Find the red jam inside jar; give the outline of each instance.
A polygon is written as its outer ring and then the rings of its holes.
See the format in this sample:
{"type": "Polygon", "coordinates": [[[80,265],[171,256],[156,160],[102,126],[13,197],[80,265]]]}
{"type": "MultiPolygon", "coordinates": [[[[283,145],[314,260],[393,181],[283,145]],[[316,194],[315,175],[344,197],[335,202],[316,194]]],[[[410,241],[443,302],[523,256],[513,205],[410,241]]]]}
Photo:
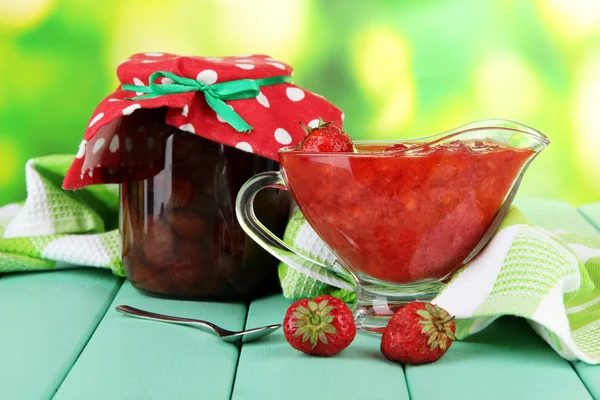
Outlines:
{"type": "Polygon", "coordinates": [[[521,170],[535,152],[504,147],[494,143],[453,141],[435,146],[406,145],[393,148],[388,152],[382,152],[383,148],[357,146],[359,153],[309,153],[298,151],[280,151],[280,159],[288,186],[304,215],[318,234],[329,246],[343,264],[349,269],[386,282],[401,284],[438,280],[446,277],[462,264],[484,236],[521,170]]]}
{"type": "MultiPolygon", "coordinates": [[[[249,178],[260,172],[277,170],[279,165],[274,161],[235,149],[162,124],[146,125],[146,129],[158,129],[169,132],[164,136],[164,164],[155,163],[153,176],[144,180],[122,184],[121,199],[122,258],[127,277],[137,289],[150,294],[178,298],[219,299],[235,299],[250,298],[275,290],[278,286],[276,266],[278,262],[245,234],[236,219],[235,206],[237,192],[249,178]]],[[[257,195],[254,211],[264,224],[276,234],[282,237],[289,213],[289,196],[284,192],[269,189],[257,195]]]]}

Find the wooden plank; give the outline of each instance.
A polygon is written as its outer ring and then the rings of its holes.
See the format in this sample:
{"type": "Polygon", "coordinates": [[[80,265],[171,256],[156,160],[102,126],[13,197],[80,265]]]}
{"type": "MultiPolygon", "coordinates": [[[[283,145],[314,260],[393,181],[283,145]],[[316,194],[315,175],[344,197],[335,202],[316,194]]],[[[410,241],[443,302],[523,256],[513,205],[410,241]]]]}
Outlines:
{"type": "Polygon", "coordinates": [[[579,210],[584,216],[587,220],[590,223],[600,232],[600,202],[584,205],[579,208],[579,210]]]}
{"type": "Polygon", "coordinates": [[[460,342],[455,342],[447,354],[440,360],[434,363],[420,366],[406,366],[406,375],[412,400],[427,399],[432,397],[432,384],[447,399],[536,399],[555,400],[574,399],[583,400],[592,398],[568,362],[559,356],[522,320],[507,317],[499,320],[483,331],[460,342]]]}
{"type": "Polygon", "coordinates": [[[117,305],[124,304],[159,313],[209,320],[227,329],[236,330],[243,328],[248,307],[241,303],[177,301],[150,297],[141,294],[126,281],[122,287],[88,345],[55,396],[56,400],[71,399],[75,400],[136,399],[229,399],[239,353],[238,345],[223,342],[211,334],[194,328],[137,319],[121,315],[113,309],[117,305]]]}
{"type": "MultiPolygon", "coordinates": [[[[285,400],[326,399],[362,400],[391,399],[400,400],[409,398],[401,365],[387,361],[379,351],[379,337],[360,332],[353,343],[341,353],[333,357],[311,357],[295,350],[288,345],[281,330],[259,341],[244,344],[241,352],[232,400],[254,400],[287,399],[285,400]]],[[[279,295],[269,297],[252,302],[247,319],[247,328],[281,322],[290,302],[279,295]]]]}
{"type": "MultiPolygon", "coordinates": [[[[575,367],[580,377],[595,398],[600,399],[600,366],[593,366],[582,363],[576,363],[575,367]]],[[[598,202],[593,204],[585,205],[579,208],[580,213],[585,217],[587,221],[594,225],[596,229],[600,232],[600,202],[598,202]]],[[[596,236],[600,236],[600,234],[596,232],[596,236]]]]}
{"type": "Polygon", "coordinates": [[[49,399],[59,386],[91,336],[121,284],[122,280],[105,271],[86,269],[4,275],[0,281],[0,390],[0,399],[49,399]]]}
{"type": "MultiPolygon", "coordinates": [[[[552,399],[591,399],[590,394],[571,364],[555,353],[523,320],[505,317],[496,322],[486,329],[464,341],[455,343],[446,356],[436,363],[422,366],[406,366],[406,375],[412,399],[423,399],[431,397],[431,383],[434,376],[436,387],[443,388],[444,397],[449,398],[474,399],[531,399],[535,398],[552,399]]],[[[590,234],[595,232],[576,211],[573,207],[566,203],[557,201],[531,199],[533,200],[520,200],[516,204],[532,222],[547,229],[558,229],[590,234]]]]}
{"type": "Polygon", "coordinates": [[[580,378],[584,383],[594,399],[600,399],[600,366],[596,365],[591,365],[579,362],[573,364],[580,378]]]}
{"type": "Polygon", "coordinates": [[[597,230],[572,206],[568,203],[556,200],[544,199],[527,199],[517,201],[516,204],[531,222],[543,228],[551,230],[564,230],[582,235],[598,236],[597,230]]]}

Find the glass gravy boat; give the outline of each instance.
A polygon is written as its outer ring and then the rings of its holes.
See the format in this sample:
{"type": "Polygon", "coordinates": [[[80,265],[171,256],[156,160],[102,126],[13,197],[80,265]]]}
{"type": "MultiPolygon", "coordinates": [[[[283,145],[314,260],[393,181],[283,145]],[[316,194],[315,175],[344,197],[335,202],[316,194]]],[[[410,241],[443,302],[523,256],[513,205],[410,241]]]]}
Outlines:
{"type": "Polygon", "coordinates": [[[472,123],[444,133],[423,138],[394,141],[357,141],[355,153],[330,153],[304,152],[292,147],[280,149],[281,172],[266,172],[254,176],[240,189],[236,204],[237,217],[245,232],[274,256],[290,266],[322,282],[356,292],[355,314],[359,328],[378,331],[397,308],[410,301],[433,299],[451,275],[475,256],[493,236],[513,200],[526,169],[539,152],[549,144],[548,138],[537,131],[520,123],[503,120],[486,120],[472,123]],[[256,219],[252,202],[257,192],[267,187],[289,190],[310,225],[336,257],[335,263],[323,263],[301,254],[269,231],[256,219]]]}

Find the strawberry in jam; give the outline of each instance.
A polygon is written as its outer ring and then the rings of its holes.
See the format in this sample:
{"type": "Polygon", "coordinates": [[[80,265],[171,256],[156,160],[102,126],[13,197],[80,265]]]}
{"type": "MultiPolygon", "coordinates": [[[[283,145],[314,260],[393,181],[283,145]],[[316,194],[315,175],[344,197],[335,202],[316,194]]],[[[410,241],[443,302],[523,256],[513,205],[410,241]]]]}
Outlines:
{"type": "Polygon", "coordinates": [[[396,144],[395,144],[386,148],[385,151],[385,152],[396,151],[402,151],[410,148],[410,146],[406,144],[402,143],[398,143],[396,144]]]}
{"type": "Polygon", "coordinates": [[[306,137],[299,146],[300,151],[315,152],[354,152],[354,148],[352,140],[349,136],[338,127],[329,122],[325,123],[321,118],[319,124],[316,128],[307,127],[301,124],[307,133],[306,137]]]}

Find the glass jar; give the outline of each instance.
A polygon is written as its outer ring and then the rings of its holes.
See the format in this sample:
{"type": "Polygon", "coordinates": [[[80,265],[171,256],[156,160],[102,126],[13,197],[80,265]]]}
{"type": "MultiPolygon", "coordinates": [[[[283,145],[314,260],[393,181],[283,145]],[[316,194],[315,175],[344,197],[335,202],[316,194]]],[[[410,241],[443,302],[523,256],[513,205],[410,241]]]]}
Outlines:
{"type": "MultiPolygon", "coordinates": [[[[165,125],[155,129],[169,129],[164,138],[164,166],[158,174],[144,180],[121,184],[121,213],[122,259],[127,276],[135,288],[149,294],[178,298],[219,299],[238,299],[255,297],[277,288],[277,261],[246,235],[237,222],[235,211],[236,196],[241,186],[251,177],[259,172],[278,170],[280,166],[275,161],[235,149],[165,125]]],[[[290,196],[270,188],[257,195],[255,213],[262,222],[277,235],[282,237],[289,214],[290,196]]]]}

